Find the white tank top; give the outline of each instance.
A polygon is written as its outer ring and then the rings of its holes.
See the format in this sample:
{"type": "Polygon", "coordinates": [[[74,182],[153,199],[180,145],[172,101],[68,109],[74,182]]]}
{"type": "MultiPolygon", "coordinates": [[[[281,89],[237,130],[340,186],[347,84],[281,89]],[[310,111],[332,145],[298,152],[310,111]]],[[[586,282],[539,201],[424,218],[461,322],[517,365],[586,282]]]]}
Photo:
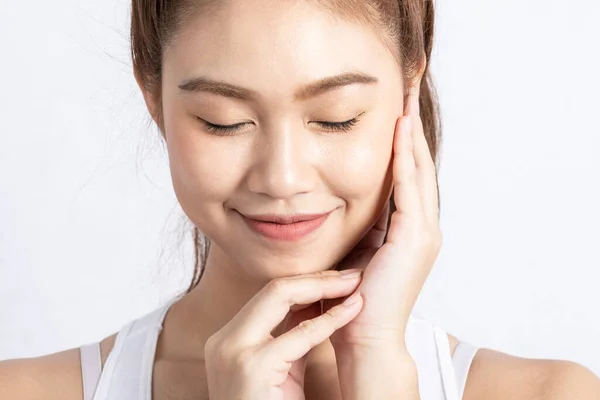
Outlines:
{"type": "MultiPolygon", "coordinates": [[[[169,308],[181,296],[177,296],[161,307],[125,325],[117,334],[114,346],[107,359],[103,370],[101,363],[99,342],[85,344],[80,347],[84,400],[151,400],[152,375],[156,346],[164,318],[169,308]]],[[[417,367],[420,394],[421,400],[458,400],[462,398],[469,368],[478,348],[465,342],[459,342],[452,356],[447,335],[440,327],[425,320],[411,316],[406,331],[406,342],[407,348],[417,367]]]]}

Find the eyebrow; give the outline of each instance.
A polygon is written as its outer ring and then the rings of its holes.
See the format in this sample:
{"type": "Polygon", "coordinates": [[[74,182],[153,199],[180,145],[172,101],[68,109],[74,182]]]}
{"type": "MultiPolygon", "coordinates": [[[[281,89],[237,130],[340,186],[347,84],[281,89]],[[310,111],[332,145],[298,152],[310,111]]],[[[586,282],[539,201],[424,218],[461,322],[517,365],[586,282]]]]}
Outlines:
{"type": "MultiPolygon", "coordinates": [[[[323,78],[308,84],[298,89],[294,95],[294,102],[307,100],[335,89],[352,84],[363,84],[372,85],[378,83],[378,79],[372,76],[362,72],[347,72],[337,75],[323,78]]],[[[194,93],[203,92],[208,92],[230,98],[247,101],[254,100],[258,97],[256,92],[247,88],[233,85],[223,81],[214,80],[207,77],[200,76],[187,79],[180,83],[178,87],[184,92],[190,92],[194,93]]]]}

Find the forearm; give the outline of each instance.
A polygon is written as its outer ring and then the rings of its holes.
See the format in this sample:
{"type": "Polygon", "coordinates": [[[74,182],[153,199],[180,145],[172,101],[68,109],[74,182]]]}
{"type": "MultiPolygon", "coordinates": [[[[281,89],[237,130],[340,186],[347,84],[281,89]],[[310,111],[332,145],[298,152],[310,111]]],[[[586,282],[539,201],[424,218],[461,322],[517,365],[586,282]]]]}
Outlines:
{"type": "Polygon", "coordinates": [[[416,366],[413,360],[407,352],[386,350],[376,351],[370,350],[348,350],[336,355],[341,392],[344,400],[392,399],[405,400],[419,400],[418,379],[416,366]]]}

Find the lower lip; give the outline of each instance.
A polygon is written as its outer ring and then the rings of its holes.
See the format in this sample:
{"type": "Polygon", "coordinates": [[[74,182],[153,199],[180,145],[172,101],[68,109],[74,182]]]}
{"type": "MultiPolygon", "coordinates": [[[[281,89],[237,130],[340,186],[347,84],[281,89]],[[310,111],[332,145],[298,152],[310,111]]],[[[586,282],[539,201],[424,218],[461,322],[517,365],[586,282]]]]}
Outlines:
{"type": "Polygon", "coordinates": [[[320,217],[305,221],[301,221],[289,224],[281,224],[255,220],[242,216],[247,225],[253,230],[266,238],[283,241],[291,241],[298,240],[317,230],[326,220],[330,213],[328,213],[320,217]]]}

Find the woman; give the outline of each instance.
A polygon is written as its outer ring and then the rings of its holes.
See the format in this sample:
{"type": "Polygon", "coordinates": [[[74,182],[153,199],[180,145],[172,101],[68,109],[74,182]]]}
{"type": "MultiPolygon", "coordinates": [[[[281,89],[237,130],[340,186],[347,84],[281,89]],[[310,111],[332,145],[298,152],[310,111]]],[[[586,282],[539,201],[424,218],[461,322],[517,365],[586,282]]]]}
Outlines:
{"type": "Polygon", "coordinates": [[[432,46],[434,13],[432,2],[411,0],[367,1],[164,1],[134,0],[132,6],[132,49],[134,72],[150,113],[166,141],[175,193],[184,211],[209,241],[199,241],[201,265],[188,291],[98,343],[34,359],[9,360],[0,364],[0,398],[15,399],[250,399],[600,399],[600,381],[588,370],[571,362],[523,359],[465,344],[426,321],[411,317],[411,310],[441,247],[436,165],[439,137],[438,115],[427,68],[432,46]]]}

